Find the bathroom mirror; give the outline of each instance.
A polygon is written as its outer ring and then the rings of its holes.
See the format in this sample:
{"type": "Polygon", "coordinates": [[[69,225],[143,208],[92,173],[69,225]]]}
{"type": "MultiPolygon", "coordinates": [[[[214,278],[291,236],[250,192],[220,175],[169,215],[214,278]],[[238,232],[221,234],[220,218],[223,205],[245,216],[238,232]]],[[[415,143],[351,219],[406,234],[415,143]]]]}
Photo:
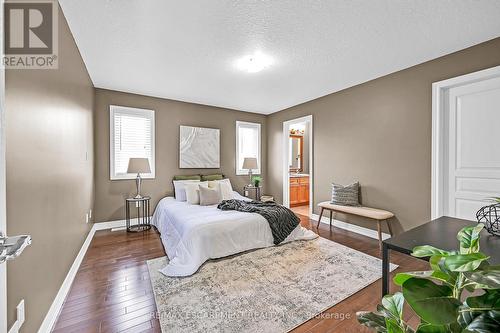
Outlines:
{"type": "Polygon", "coordinates": [[[303,169],[303,136],[297,135],[290,135],[289,140],[289,147],[290,151],[289,158],[290,156],[289,165],[289,172],[301,172],[303,169]]]}

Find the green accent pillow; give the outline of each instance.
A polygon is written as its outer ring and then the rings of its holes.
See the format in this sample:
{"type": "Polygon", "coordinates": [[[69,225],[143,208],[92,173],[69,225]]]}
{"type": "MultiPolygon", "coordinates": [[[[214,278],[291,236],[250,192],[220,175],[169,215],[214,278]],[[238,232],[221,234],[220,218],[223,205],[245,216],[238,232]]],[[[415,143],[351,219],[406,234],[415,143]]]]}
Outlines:
{"type": "Polygon", "coordinates": [[[211,175],[202,175],[201,178],[202,181],[211,181],[220,180],[224,179],[224,176],[221,174],[213,174],[211,175]]]}
{"type": "Polygon", "coordinates": [[[177,181],[180,180],[201,180],[201,179],[200,175],[178,175],[173,177],[173,180],[177,181]]]}

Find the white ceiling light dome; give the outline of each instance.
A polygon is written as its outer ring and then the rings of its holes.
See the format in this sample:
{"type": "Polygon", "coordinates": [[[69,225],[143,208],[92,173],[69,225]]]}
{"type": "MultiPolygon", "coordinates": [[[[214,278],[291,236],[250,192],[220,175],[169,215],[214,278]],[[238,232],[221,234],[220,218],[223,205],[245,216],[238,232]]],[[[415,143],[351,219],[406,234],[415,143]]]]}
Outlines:
{"type": "Polygon", "coordinates": [[[247,55],[239,59],[235,62],[236,67],[240,70],[250,73],[256,73],[262,71],[270,66],[274,63],[273,58],[265,54],[260,51],[257,51],[252,54],[247,55]]]}

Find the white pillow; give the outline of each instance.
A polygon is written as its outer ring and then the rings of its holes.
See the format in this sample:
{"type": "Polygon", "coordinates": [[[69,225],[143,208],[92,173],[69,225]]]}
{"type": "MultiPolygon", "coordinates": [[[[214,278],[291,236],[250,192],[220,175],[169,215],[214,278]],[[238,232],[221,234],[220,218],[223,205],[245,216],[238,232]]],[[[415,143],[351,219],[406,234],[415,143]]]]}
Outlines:
{"type": "Polygon", "coordinates": [[[200,203],[200,199],[199,188],[202,187],[208,187],[208,182],[200,182],[198,183],[189,183],[185,184],[186,199],[187,203],[194,205],[198,205],[200,203]]]}
{"type": "Polygon", "coordinates": [[[225,182],[221,181],[217,184],[219,185],[218,188],[221,199],[222,200],[227,200],[234,199],[234,195],[230,182],[225,182]]]}
{"type": "Polygon", "coordinates": [[[219,183],[227,183],[230,187],[232,191],[232,188],[230,180],[228,178],[224,178],[226,179],[218,180],[208,181],[208,187],[211,188],[218,188],[219,183]]]}
{"type": "Polygon", "coordinates": [[[199,187],[200,199],[200,205],[203,206],[213,205],[218,204],[221,200],[220,194],[218,190],[209,188],[207,187],[201,186],[199,187]]]}
{"type": "Polygon", "coordinates": [[[221,198],[221,200],[227,200],[234,199],[234,195],[232,187],[230,180],[226,178],[226,179],[211,181],[208,182],[208,187],[211,188],[217,189],[221,198]]]}
{"type": "Polygon", "coordinates": [[[223,183],[227,185],[230,189],[230,191],[234,191],[233,190],[230,180],[227,178],[217,181],[220,183],[223,183]]]}
{"type": "Polygon", "coordinates": [[[185,201],[187,200],[185,188],[185,185],[191,183],[200,183],[200,181],[198,180],[180,180],[178,181],[173,181],[175,194],[175,199],[178,201],[185,201]]]}

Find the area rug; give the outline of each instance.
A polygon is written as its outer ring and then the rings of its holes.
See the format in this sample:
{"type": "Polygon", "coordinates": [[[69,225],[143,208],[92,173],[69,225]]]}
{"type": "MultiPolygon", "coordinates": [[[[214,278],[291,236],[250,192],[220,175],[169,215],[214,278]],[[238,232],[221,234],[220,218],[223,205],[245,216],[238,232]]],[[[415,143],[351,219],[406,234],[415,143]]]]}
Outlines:
{"type": "MultiPolygon", "coordinates": [[[[350,248],[323,238],[318,238],[311,241],[298,241],[278,246],[261,249],[205,263],[198,272],[189,277],[175,278],[165,276],[158,271],[168,263],[167,256],[147,261],[158,312],[155,314],[160,322],[162,332],[266,332],[287,332],[372,283],[381,277],[381,260],[350,248]]],[[[391,270],[395,269],[397,265],[391,265],[391,270]]]]}

